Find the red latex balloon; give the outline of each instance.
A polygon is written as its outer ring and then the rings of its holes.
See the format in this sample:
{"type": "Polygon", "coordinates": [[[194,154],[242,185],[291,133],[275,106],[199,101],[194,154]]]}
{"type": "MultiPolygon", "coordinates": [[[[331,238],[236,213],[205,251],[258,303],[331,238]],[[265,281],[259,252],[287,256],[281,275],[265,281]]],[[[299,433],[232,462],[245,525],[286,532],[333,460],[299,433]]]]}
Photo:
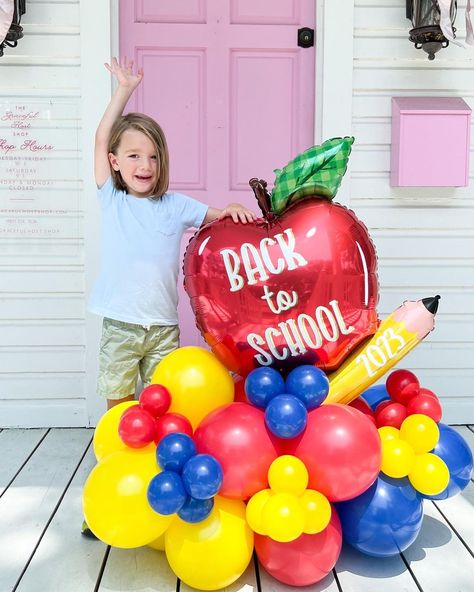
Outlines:
{"type": "Polygon", "coordinates": [[[272,462],[278,455],[278,442],[266,429],[263,411],[245,403],[233,403],[221,407],[210,413],[201,423],[196,430],[194,438],[199,453],[207,453],[215,457],[221,465],[223,472],[223,482],[219,494],[225,497],[245,500],[257,492],[268,487],[267,472],[272,462]]]}
{"type": "Polygon", "coordinates": [[[407,412],[407,415],[418,414],[422,414],[427,416],[434,420],[438,424],[442,417],[442,408],[439,400],[435,395],[425,394],[421,394],[412,398],[408,403],[406,408],[407,412]]]}
{"type": "Polygon", "coordinates": [[[378,290],[375,249],[365,227],[349,209],[325,199],[310,198],[293,206],[273,221],[262,220],[244,225],[234,223],[228,218],[216,221],[200,230],[190,242],[184,260],[185,288],[190,298],[198,327],[214,352],[229,369],[243,376],[259,365],[270,365],[284,369],[305,363],[314,364],[326,370],[335,370],[358,344],[376,331],[378,323],[376,309],[378,290]]]}
{"type": "Polygon", "coordinates": [[[376,408],[375,415],[375,422],[377,427],[390,426],[399,429],[403,421],[407,416],[407,410],[405,406],[400,403],[394,402],[389,402],[386,406],[382,403],[376,408]]]}
{"type": "Polygon", "coordinates": [[[381,462],[381,445],[379,435],[376,428],[369,418],[357,410],[346,405],[328,404],[311,411],[308,415],[307,425],[303,434],[286,445],[284,453],[296,455],[304,462],[309,473],[309,488],[322,492],[331,501],[343,501],[355,497],[366,490],[377,479],[381,462]]]}
{"type": "Polygon", "coordinates": [[[386,389],[393,401],[406,405],[411,398],[419,393],[420,385],[418,379],[414,373],[404,369],[400,369],[390,373],[386,381],[386,389]]]}
{"type": "Polygon", "coordinates": [[[245,388],[245,379],[239,376],[234,378],[235,391],[234,398],[234,402],[238,402],[249,403],[246,397],[245,388]]]}
{"type": "Polygon", "coordinates": [[[155,441],[158,445],[162,438],[171,433],[179,432],[184,433],[192,437],[193,433],[192,425],[187,418],[180,414],[174,413],[167,413],[156,420],[156,432],[155,441]]]}
{"type": "Polygon", "coordinates": [[[348,404],[349,406],[354,408],[363,413],[375,424],[375,416],[374,412],[368,403],[362,398],[358,397],[348,404]]]}
{"type": "Polygon", "coordinates": [[[168,410],[171,404],[171,397],[169,391],[165,386],[158,384],[152,384],[144,388],[139,397],[140,406],[147,410],[153,417],[158,418],[165,414],[168,410]]]}
{"type": "Polygon", "coordinates": [[[421,387],[418,394],[421,395],[429,396],[433,397],[438,400],[438,396],[431,390],[423,387],[421,387]]]}
{"type": "Polygon", "coordinates": [[[310,535],[304,534],[293,541],[286,543],[277,542],[269,537],[255,534],[255,548],[258,559],[267,572],[281,582],[291,586],[307,586],[322,580],[332,569],[336,563],[341,551],[342,537],[340,521],[334,508],[333,508],[331,520],[326,529],[319,533],[310,535]]]}
{"type": "Polygon", "coordinates": [[[156,426],[155,419],[145,410],[135,405],[127,410],[120,418],[118,429],[119,435],[122,441],[128,446],[135,448],[140,448],[145,446],[154,440],[156,432],[156,426]]]}

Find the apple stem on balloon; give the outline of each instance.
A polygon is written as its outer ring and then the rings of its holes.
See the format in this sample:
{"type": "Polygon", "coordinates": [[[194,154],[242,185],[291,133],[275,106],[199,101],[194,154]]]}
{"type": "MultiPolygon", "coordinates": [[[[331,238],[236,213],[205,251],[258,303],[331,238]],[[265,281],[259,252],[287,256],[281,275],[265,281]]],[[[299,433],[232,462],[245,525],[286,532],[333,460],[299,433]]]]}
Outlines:
{"type": "Polygon", "coordinates": [[[274,213],[271,211],[271,207],[270,196],[266,188],[268,183],[262,179],[253,178],[249,180],[249,184],[252,189],[257,200],[259,206],[264,218],[268,221],[272,221],[275,217],[274,213]]]}

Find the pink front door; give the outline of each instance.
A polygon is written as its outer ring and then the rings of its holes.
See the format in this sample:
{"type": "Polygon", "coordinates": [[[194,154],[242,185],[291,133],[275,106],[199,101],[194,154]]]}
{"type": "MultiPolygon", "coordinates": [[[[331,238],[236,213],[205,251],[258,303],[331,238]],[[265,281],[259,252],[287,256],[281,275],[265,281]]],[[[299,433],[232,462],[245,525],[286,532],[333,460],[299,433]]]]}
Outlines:
{"type": "MultiPolygon", "coordinates": [[[[314,47],[303,49],[297,45],[298,28],[315,27],[315,0],[148,0],[120,0],[120,55],[132,57],[138,65],[145,67],[145,79],[127,109],[147,113],[162,125],[169,143],[171,162],[171,188],[192,196],[215,207],[222,207],[231,202],[240,202],[259,212],[247,181],[252,177],[265,178],[272,187],[274,178],[273,169],[283,167],[290,159],[314,143],[314,47]]],[[[180,295],[180,321],[183,344],[203,344],[194,326],[194,318],[185,294],[180,295]]],[[[187,235],[183,241],[184,248],[192,235],[187,235]]]]}

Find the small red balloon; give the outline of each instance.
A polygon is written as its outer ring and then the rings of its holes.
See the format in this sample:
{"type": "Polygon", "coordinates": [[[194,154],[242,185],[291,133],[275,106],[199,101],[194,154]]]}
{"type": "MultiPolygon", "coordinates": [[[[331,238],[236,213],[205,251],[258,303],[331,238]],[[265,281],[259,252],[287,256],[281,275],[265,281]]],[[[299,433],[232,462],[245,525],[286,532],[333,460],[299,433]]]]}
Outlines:
{"type": "Polygon", "coordinates": [[[152,384],[143,389],[140,395],[139,400],[140,406],[150,413],[155,418],[161,417],[167,412],[171,404],[171,396],[168,390],[165,386],[158,384],[152,384]]]}
{"type": "Polygon", "coordinates": [[[418,394],[421,395],[429,396],[433,397],[437,400],[438,400],[438,396],[431,390],[423,387],[420,389],[418,394]]]}
{"type": "Polygon", "coordinates": [[[407,415],[418,414],[422,414],[427,416],[434,420],[437,424],[441,420],[442,414],[442,408],[438,398],[428,394],[421,394],[412,398],[407,405],[407,415]]]}
{"type": "Polygon", "coordinates": [[[322,532],[315,534],[304,534],[291,542],[283,543],[275,541],[269,537],[255,534],[255,548],[258,559],[268,573],[281,582],[290,586],[309,586],[323,579],[334,567],[340,554],[342,543],[342,535],[340,522],[336,512],[333,507],[330,524],[322,532]]]}
{"type": "Polygon", "coordinates": [[[246,397],[245,388],[245,379],[239,376],[234,377],[234,402],[238,402],[249,403],[246,397]]]}
{"type": "Polygon", "coordinates": [[[158,445],[162,438],[169,434],[178,432],[186,434],[192,437],[193,433],[192,425],[187,418],[180,414],[174,413],[167,413],[155,421],[156,429],[155,441],[158,445]]]}
{"type": "Polygon", "coordinates": [[[267,473],[271,464],[278,456],[278,440],[269,433],[265,425],[264,412],[251,405],[240,403],[232,403],[213,410],[201,423],[194,434],[198,452],[210,454],[218,460],[223,470],[223,482],[220,491],[220,495],[235,499],[247,499],[259,491],[268,487],[267,473]]]}
{"type": "Polygon", "coordinates": [[[375,422],[375,416],[374,412],[368,403],[363,399],[363,398],[359,397],[349,403],[349,406],[354,408],[365,414],[374,424],[375,422]]]}
{"type": "Polygon", "coordinates": [[[380,409],[377,407],[375,414],[375,418],[377,427],[390,426],[399,429],[407,414],[407,410],[405,406],[397,402],[390,402],[389,404],[384,406],[380,409]]]}
{"type": "Polygon", "coordinates": [[[401,369],[393,372],[389,375],[386,381],[386,388],[392,400],[405,406],[409,400],[419,392],[420,386],[418,379],[415,374],[407,370],[401,369]]]}
{"type": "Polygon", "coordinates": [[[153,441],[155,437],[156,427],[155,419],[145,410],[137,406],[133,406],[124,412],[121,417],[118,428],[119,435],[122,441],[128,446],[135,448],[140,448],[145,446],[153,441]]]}

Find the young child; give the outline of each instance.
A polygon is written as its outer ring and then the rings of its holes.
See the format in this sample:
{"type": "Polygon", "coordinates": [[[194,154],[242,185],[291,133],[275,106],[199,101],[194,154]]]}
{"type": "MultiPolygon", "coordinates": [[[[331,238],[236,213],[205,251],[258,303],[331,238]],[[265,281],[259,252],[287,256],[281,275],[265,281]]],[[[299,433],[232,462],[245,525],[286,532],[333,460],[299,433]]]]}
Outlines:
{"type": "Polygon", "coordinates": [[[248,223],[257,218],[255,214],[239,204],[230,204],[223,210],[208,206],[182,194],[168,191],[169,179],[169,161],[167,145],[162,129],[154,120],[144,114],[132,113],[122,116],[125,105],[143,78],[143,70],[133,73],[133,62],[125,59],[121,65],[115,57],[106,67],[118,81],[118,86],[97,128],[95,139],[95,176],[102,215],[102,252],[100,273],[90,298],[88,310],[104,317],[99,359],[98,393],[107,399],[108,408],[133,398],[139,374],[144,385],[149,384],[154,369],[161,359],[180,345],[177,311],[177,285],[180,241],[183,233],[188,227],[198,227],[216,218],[231,217],[234,222],[248,223]]]}

